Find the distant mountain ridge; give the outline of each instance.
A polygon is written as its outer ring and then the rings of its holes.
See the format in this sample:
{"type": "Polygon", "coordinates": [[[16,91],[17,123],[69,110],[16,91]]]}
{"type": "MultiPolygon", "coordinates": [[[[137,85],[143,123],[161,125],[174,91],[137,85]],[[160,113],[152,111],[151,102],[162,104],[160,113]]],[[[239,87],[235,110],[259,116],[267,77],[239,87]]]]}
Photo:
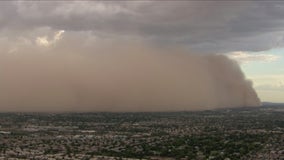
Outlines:
{"type": "Polygon", "coordinates": [[[262,106],[264,107],[271,106],[284,106],[284,103],[280,103],[268,102],[262,102],[262,106]]]}

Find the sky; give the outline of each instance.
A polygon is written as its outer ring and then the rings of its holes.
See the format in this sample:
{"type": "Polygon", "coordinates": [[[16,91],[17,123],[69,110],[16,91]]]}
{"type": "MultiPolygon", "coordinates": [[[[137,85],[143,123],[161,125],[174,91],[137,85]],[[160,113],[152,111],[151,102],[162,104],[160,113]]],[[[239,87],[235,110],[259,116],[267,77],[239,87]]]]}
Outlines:
{"type": "MultiPolygon", "coordinates": [[[[136,52],[137,48],[151,52],[159,47],[159,52],[170,50],[180,55],[179,51],[193,53],[200,56],[225,55],[240,65],[246,79],[250,80],[261,102],[284,102],[284,61],[283,57],[284,47],[284,3],[277,1],[258,1],[253,1],[94,1],[0,1],[0,45],[1,51],[0,56],[7,61],[7,66],[12,67],[7,56],[12,56],[20,63],[34,63],[33,67],[37,68],[37,58],[33,57],[34,61],[23,60],[32,55],[36,56],[46,54],[51,57],[51,52],[60,54],[70,52],[83,53],[87,55],[92,54],[91,51],[102,52],[112,52],[108,49],[119,45],[127,45],[134,46],[131,51],[136,52]]],[[[130,50],[125,47],[114,47],[121,52],[130,50]]],[[[5,65],[1,65],[4,75],[11,69],[5,69],[5,65]]],[[[61,55],[50,59],[65,59],[61,55]]],[[[75,58],[70,56],[69,59],[75,58]]]]}
{"type": "Polygon", "coordinates": [[[256,54],[265,55],[263,54],[270,55],[271,55],[271,57],[265,60],[251,62],[249,63],[245,63],[241,65],[242,69],[245,73],[249,79],[250,79],[254,82],[254,86],[260,98],[265,102],[274,102],[283,103],[284,99],[283,94],[284,96],[284,69],[283,71],[284,64],[283,53],[284,49],[280,47],[278,48],[273,48],[269,50],[257,52],[256,54]]]}

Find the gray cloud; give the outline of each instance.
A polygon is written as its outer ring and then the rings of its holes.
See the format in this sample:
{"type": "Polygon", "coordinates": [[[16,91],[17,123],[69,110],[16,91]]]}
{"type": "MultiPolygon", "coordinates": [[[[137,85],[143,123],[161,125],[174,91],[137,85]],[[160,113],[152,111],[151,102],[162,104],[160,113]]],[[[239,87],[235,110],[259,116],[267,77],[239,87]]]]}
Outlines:
{"type": "Polygon", "coordinates": [[[162,45],[179,45],[186,46],[192,50],[203,52],[227,52],[239,50],[252,51],[257,51],[269,49],[278,45],[282,45],[284,18],[284,3],[278,2],[242,1],[233,1],[227,2],[223,1],[201,2],[190,1],[164,2],[157,1],[153,2],[142,2],[138,1],[134,2],[93,2],[89,1],[63,2],[48,1],[34,2],[1,2],[0,19],[0,26],[3,34],[11,30],[28,31],[43,27],[49,27],[53,30],[63,30],[74,32],[89,32],[103,39],[119,39],[123,38],[132,39],[142,39],[154,43],[162,45]]]}

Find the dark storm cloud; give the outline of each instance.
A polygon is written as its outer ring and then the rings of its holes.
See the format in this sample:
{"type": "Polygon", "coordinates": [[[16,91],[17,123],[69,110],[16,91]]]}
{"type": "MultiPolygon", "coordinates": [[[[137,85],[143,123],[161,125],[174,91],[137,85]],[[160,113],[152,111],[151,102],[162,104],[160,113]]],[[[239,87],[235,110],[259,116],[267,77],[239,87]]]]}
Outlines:
{"type": "Polygon", "coordinates": [[[53,1],[31,2],[1,2],[0,19],[2,29],[26,30],[35,29],[39,27],[49,27],[55,30],[78,31],[90,31],[94,34],[100,35],[103,38],[114,37],[119,38],[125,36],[132,38],[137,38],[161,44],[185,45],[192,50],[207,52],[226,52],[238,50],[243,50],[254,51],[265,50],[274,47],[283,39],[284,11],[284,3],[279,2],[243,1],[211,1],[207,2],[183,1],[172,2],[166,1],[143,2],[139,1],[131,2],[101,2],[79,1],[75,2],[71,1],[57,2],[53,1]]]}

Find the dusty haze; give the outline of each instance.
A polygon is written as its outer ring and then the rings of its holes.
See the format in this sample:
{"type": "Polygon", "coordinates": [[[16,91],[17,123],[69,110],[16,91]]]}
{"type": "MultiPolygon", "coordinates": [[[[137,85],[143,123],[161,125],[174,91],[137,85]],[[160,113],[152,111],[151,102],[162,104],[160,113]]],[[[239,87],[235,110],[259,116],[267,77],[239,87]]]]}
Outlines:
{"type": "Polygon", "coordinates": [[[250,106],[258,106],[260,102],[252,86],[251,82],[245,79],[245,77],[237,63],[222,55],[208,54],[195,54],[179,49],[159,49],[145,45],[124,43],[120,44],[88,46],[83,48],[77,46],[61,47],[55,47],[40,51],[35,48],[22,48],[17,54],[5,53],[0,53],[0,110],[3,111],[165,111],[198,110],[227,107],[250,106]]]}

